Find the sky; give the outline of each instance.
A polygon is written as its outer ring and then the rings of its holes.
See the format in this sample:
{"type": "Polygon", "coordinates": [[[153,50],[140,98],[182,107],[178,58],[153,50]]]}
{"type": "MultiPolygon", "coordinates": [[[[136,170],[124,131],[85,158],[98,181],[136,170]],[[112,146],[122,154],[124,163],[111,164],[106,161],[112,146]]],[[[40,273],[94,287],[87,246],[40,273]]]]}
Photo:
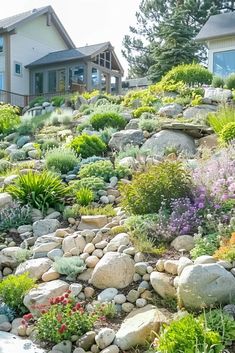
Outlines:
{"type": "MultiPolygon", "coordinates": [[[[141,0],[4,0],[4,7],[1,5],[0,17],[3,18],[11,16],[18,13],[45,6],[51,5],[60,19],[73,41],[77,47],[110,41],[114,47],[121,63],[125,70],[125,75],[127,75],[128,64],[121,53],[122,46],[122,42],[124,35],[129,33],[129,26],[137,24],[135,15],[141,0]]],[[[3,0],[0,0],[1,4],[3,0]]]]}

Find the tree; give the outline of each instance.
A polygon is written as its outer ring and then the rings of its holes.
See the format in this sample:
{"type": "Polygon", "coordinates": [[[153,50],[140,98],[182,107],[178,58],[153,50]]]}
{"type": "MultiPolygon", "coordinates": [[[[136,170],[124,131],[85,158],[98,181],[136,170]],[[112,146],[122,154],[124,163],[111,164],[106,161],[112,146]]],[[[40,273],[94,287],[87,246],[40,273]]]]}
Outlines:
{"type": "Polygon", "coordinates": [[[124,37],[123,44],[124,48],[122,52],[129,64],[129,76],[136,77],[146,76],[147,72],[153,80],[157,80],[163,75],[166,70],[179,63],[188,63],[193,61],[201,61],[205,56],[205,51],[193,41],[193,39],[210,16],[222,12],[235,10],[235,0],[164,0],[141,0],[139,10],[136,14],[137,22],[137,27],[130,27],[131,34],[124,37]]]}

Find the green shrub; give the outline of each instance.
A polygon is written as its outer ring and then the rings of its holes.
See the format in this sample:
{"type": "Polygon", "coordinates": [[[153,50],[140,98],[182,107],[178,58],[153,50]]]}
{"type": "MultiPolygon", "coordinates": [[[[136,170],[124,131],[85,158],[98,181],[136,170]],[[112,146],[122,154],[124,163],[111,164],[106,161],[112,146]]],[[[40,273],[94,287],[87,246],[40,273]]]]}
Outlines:
{"type": "Polygon", "coordinates": [[[47,121],[47,125],[51,125],[55,126],[60,125],[68,125],[73,121],[73,117],[70,111],[63,110],[57,109],[57,110],[51,113],[50,117],[47,121]]]}
{"type": "Polygon", "coordinates": [[[82,206],[88,206],[94,199],[94,194],[92,190],[82,187],[84,188],[80,188],[76,193],[76,199],[79,205],[80,204],[82,206]]]}
{"type": "Polygon", "coordinates": [[[219,333],[209,330],[210,329],[205,330],[202,324],[190,314],[182,318],[177,321],[173,321],[170,325],[165,327],[159,338],[157,348],[159,352],[164,353],[180,353],[184,352],[191,353],[220,353],[224,347],[221,342],[219,333]]]}
{"type": "Polygon", "coordinates": [[[225,80],[225,83],[228,89],[233,90],[231,89],[235,89],[235,73],[230,74],[225,80]]]}
{"type": "Polygon", "coordinates": [[[88,109],[90,108],[89,104],[81,104],[81,106],[79,108],[79,112],[83,112],[88,109]]]}
{"type": "Polygon", "coordinates": [[[82,178],[93,177],[91,176],[99,177],[104,179],[104,181],[109,182],[110,178],[114,176],[115,176],[119,179],[123,178],[123,177],[128,175],[130,173],[129,170],[124,167],[120,166],[119,165],[114,168],[113,163],[112,165],[111,161],[106,160],[104,161],[99,161],[86,165],[82,166],[82,167],[79,172],[79,177],[82,178]]]}
{"type": "Polygon", "coordinates": [[[16,180],[14,184],[8,186],[7,190],[14,198],[19,200],[23,204],[27,204],[44,212],[50,207],[55,207],[59,204],[61,204],[63,197],[67,194],[67,189],[58,177],[49,172],[45,171],[41,173],[36,173],[31,171],[26,174],[21,174],[16,180]]]}
{"type": "Polygon", "coordinates": [[[95,107],[94,109],[94,113],[97,114],[102,113],[100,114],[107,113],[114,113],[121,114],[123,111],[123,107],[121,105],[117,104],[116,104],[108,103],[110,104],[100,105],[95,107]]]}
{"type": "Polygon", "coordinates": [[[27,159],[26,156],[26,151],[22,150],[16,150],[12,151],[12,152],[10,156],[11,161],[22,161],[27,159]]]}
{"type": "Polygon", "coordinates": [[[85,270],[85,266],[84,261],[80,259],[81,258],[77,256],[74,256],[70,257],[56,257],[53,266],[56,272],[67,276],[67,279],[72,281],[76,280],[77,275],[81,273],[85,270]]]}
{"type": "Polygon", "coordinates": [[[37,105],[42,105],[43,103],[47,101],[48,100],[44,97],[38,96],[40,97],[37,97],[30,101],[29,104],[30,108],[34,107],[37,103],[37,105]]]}
{"type": "Polygon", "coordinates": [[[5,172],[9,169],[10,169],[12,165],[9,161],[5,160],[0,160],[0,174],[1,174],[5,172]]]}
{"type": "Polygon", "coordinates": [[[171,200],[172,199],[181,198],[190,194],[190,179],[189,174],[182,166],[180,162],[169,162],[167,161],[151,167],[146,171],[142,173],[136,173],[133,177],[132,182],[128,184],[121,184],[120,188],[122,200],[122,206],[129,212],[133,214],[148,214],[157,212],[160,208],[163,200],[168,208],[171,200]]]}
{"type": "Polygon", "coordinates": [[[90,122],[93,128],[98,131],[98,130],[102,130],[105,128],[110,127],[120,129],[120,130],[124,128],[127,122],[126,121],[122,116],[117,113],[113,112],[107,112],[105,113],[99,113],[93,114],[90,120],[90,122]]]}
{"type": "Polygon", "coordinates": [[[116,131],[117,133],[117,129],[110,127],[106,127],[108,128],[104,128],[104,130],[100,130],[99,135],[101,139],[104,143],[108,145],[109,142],[112,136],[116,131]]]}
{"type": "Polygon", "coordinates": [[[156,111],[154,107],[147,106],[143,106],[138,108],[132,112],[134,118],[140,118],[142,114],[147,112],[148,113],[155,113],[156,111]]]}
{"type": "Polygon", "coordinates": [[[213,87],[218,88],[222,87],[223,89],[224,83],[224,79],[222,77],[218,76],[214,76],[212,80],[212,85],[213,87]]]}
{"type": "Polygon", "coordinates": [[[105,183],[103,179],[99,177],[91,176],[93,177],[87,177],[80,180],[76,181],[72,184],[73,188],[79,190],[82,188],[87,188],[91,190],[95,193],[105,187],[105,183]]]}
{"type": "Polygon", "coordinates": [[[235,139],[235,121],[233,122],[231,122],[226,125],[225,125],[220,134],[222,141],[228,143],[235,139]]]}
{"type": "Polygon", "coordinates": [[[85,164],[90,164],[98,161],[107,160],[106,158],[102,157],[94,156],[89,157],[81,160],[83,161],[80,162],[80,166],[87,165],[85,164]]]}
{"type": "Polygon", "coordinates": [[[57,147],[59,148],[52,149],[47,152],[45,156],[46,167],[50,170],[58,172],[65,174],[74,169],[74,167],[78,165],[79,164],[79,160],[74,151],[70,149],[61,147],[57,147]]]}
{"type": "Polygon", "coordinates": [[[150,87],[149,89],[140,90],[136,91],[136,90],[131,91],[126,94],[124,98],[123,105],[127,107],[132,107],[134,108],[142,106],[152,106],[159,102],[161,100],[156,96],[155,92],[152,92],[150,87]]]}
{"type": "Polygon", "coordinates": [[[0,147],[0,159],[2,159],[6,157],[7,155],[6,151],[4,150],[6,149],[1,149],[0,147]]]}
{"type": "Polygon", "coordinates": [[[43,141],[41,144],[41,149],[42,151],[46,151],[54,148],[59,147],[59,142],[55,139],[50,139],[43,141]]]}
{"type": "Polygon", "coordinates": [[[156,131],[159,127],[159,122],[155,119],[147,119],[142,116],[140,119],[139,124],[139,128],[143,130],[144,132],[145,130],[151,133],[152,132],[156,131]]]}
{"type": "Polygon", "coordinates": [[[2,104],[1,106],[0,104],[0,134],[7,134],[11,132],[16,129],[19,124],[20,124],[20,120],[19,113],[18,109],[10,105],[6,104],[2,104]]]}
{"type": "Polygon", "coordinates": [[[0,283],[0,297],[5,304],[6,304],[12,309],[20,316],[26,312],[29,310],[23,304],[24,297],[28,292],[31,289],[35,286],[35,282],[33,279],[29,278],[27,273],[25,273],[21,275],[10,275],[3,279],[0,283]]]}
{"type": "Polygon", "coordinates": [[[83,215],[105,215],[109,217],[113,217],[116,216],[116,213],[112,206],[113,205],[109,205],[111,204],[101,207],[80,207],[79,210],[80,214],[83,215]]]}
{"type": "Polygon", "coordinates": [[[51,102],[53,105],[57,107],[61,107],[61,106],[65,101],[65,97],[61,96],[55,96],[51,98],[51,102]]]}
{"type": "Polygon", "coordinates": [[[29,135],[33,134],[39,129],[43,128],[45,124],[50,117],[51,113],[45,113],[47,114],[39,115],[34,117],[30,116],[27,115],[22,117],[21,120],[20,124],[17,130],[17,132],[21,135],[29,134],[29,135]]]}
{"type": "Polygon", "coordinates": [[[195,246],[190,252],[190,254],[193,259],[195,259],[200,256],[205,255],[213,255],[219,246],[219,238],[217,233],[213,233],[215,234],[210,234],[204,237],[199,238],[195,240],[195,246]]]}
{"type": "Polygon", "coordinates": [[[98,136],[94,135],[90,136],[87,134],[83,134],[80,136],[75,137],[72,141],[71,140],[70,147],[78,154],[76,155],[81,155],[82,158],[85,158],[90,157],[96,155],[101,155],[105,152],[107,148],[105,144],[98,136]]]}
{"type": "Polygon", "coordinates": [[[8,230],[12,228],[17,228],[21,225],[29,224],[31,221],[32,217],[31,213],[31,209],[27,206],[23,206],[17,203],[12,203],[11,205],[4,208],[0,209],[0,231],[4,231],[8,230]]]}
{"type": "Polygon", "coordinates": [[[169,81],[180,82],[180,81],[190,86],[207,84],[211,84],[213,76],[211,72],[210,71],[199,64],[194,63],[192,64],[185,64],[179,65],[171,69],[161,80],[165,82],[169,81]]]}
{"type": "Polygon", "coordinates": [[[215,132],[215,133],[220,134],[220,133],[224,128],[226,125],[233,122],[234,124],[235,120],[235,110],[233,107],[227,106],[223,106],[215,113],[210,113],[208,116],[208,122],[215,132]]]}

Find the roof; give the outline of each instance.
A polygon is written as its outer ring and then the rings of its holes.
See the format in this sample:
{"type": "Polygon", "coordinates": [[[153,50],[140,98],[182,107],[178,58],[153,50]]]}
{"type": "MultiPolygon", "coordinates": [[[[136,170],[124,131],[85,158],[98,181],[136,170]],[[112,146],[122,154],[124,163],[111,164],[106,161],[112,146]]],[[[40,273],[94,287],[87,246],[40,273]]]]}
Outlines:
{"type": "Polygon", "coordinates": [[[66,31],[55,12],[51,6],[46,6],[36,9],[35,9],[25,12],[0,20],[0,33],[10,32],[14,30],[20,25],[28,21],[30,21],[37,17],[47,13],[51,14],[51,18],[54,24],[62,37],[69,48],[74,48],[75,46],[69,35],[66,31]]]}
{"type": "Polygon", "coordinates": [[[211,16],[202,28],[198,34],[195,39],[197,41],[201,41],[202,42],[210,39],[214,39],[229,36],[235,35],[235,12],[228,12],[230,13],[225,13],[212,16],[211,16]]]}

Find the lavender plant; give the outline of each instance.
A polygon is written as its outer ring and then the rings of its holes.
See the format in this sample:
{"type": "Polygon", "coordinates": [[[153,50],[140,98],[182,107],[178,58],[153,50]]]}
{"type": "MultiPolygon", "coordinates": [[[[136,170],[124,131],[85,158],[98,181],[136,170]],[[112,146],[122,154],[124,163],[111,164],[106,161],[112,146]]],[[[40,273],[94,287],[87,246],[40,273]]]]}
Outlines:
{"type": "Polygon", "coordinates": [[[5,231],[10,229],[11,228],[16,228],[20,226],[21,225],[27,224],[31,222],[31,210],[29,206],[27,205],[23,206],[16,202],[13,202],[11,205],[0,210],[0,231],[5,231]]]}

